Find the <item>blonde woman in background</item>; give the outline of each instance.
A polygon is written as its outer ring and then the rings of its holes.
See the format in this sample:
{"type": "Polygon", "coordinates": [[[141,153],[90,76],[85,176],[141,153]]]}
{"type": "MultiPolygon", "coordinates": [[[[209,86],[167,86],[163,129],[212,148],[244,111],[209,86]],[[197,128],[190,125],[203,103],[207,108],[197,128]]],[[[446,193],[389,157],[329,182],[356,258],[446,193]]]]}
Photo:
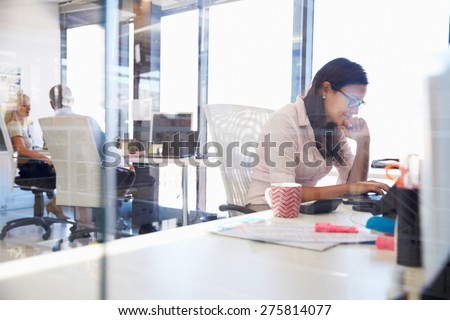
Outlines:
{"type": "MultiPolygon", "coordinates": [[[[17,102],[10,104],[10,108],[5,113],[5,121],[14,149],[18,155],[18,167],[20,177],[24,179],[39,179],[38,186],[44,188],[55,189],[56,185],[56,174],[51,159],[40,153],[32,150],[32,141],[27,132],[27,119],[30,113],[31,107],[31,101],[30,97],[20,92],[17,96],[17,102]]],[[[54,197],[46,206],[47,212],[52,212],[58,219],[69,219],[63,213],[61,209],[56,204],[54,197]]]]}

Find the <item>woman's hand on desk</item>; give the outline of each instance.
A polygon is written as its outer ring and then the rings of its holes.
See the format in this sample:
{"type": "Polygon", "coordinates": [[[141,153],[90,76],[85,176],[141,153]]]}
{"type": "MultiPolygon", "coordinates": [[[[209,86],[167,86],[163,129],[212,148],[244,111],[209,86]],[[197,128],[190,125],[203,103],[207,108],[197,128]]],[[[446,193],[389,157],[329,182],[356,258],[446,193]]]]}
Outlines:
{"type": "Polygon", "coordinates": [[[371,180],[372,181],[363,181],[352,183],[318,187],[308,187],[306,186],[302,188],[302,202],[306,202],[314,200],[328,199],[335,198],[339,198],[349,194],[358,195],[363,194],[369,192],[375,192],[380,194],[384,194],[386,192],[390,189],[389,185],[384,183],[371,180]]]}
{"type": "Polygon", "coordinates": [[[384,183],[371,180],[369,181],[365,181],[361,182],[351,183],[348,184],[349,190],[348,194],[355,194],[353,195],[363,194],[369,192],[375,192],[379,194],[383,194],[389,190],[390,189],[389,185],[388,185],[384,183]]]}

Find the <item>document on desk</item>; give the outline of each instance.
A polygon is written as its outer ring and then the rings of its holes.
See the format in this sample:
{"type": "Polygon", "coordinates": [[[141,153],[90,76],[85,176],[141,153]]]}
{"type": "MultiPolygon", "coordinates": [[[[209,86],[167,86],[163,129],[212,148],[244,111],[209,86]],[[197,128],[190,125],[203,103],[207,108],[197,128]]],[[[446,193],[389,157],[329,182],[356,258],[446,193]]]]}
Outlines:
{"type": "Polygon", "coordinates": [[[272,243],[303,248],[318,251],[322,251],[342,243],[362,243],[375,241],[376,236],[364,230],[357,233],[331,233],[315,232],[314,225],[307,225],[299,221],[283,221],[277,220],[245,217],[229,223],[224,223],[211,230],[214,233],[222,235],[272,243]]]}

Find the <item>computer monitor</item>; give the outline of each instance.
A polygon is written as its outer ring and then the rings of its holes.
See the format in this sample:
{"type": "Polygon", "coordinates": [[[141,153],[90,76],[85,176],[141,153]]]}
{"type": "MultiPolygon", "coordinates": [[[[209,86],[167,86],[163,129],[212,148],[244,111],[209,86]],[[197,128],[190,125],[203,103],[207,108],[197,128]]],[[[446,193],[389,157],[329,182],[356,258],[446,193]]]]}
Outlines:
{"type": "Polygon", "coordinates": [[[177,113],[173,114],[167,113],[153,113],[152,130],[152,142],[155,144],[161,144],[168,141],[173,141],[173,138],[176,133],[180,133],[181,136],[191,131],[192,113],[177,113]]]}
{"type": "Polygon", "coordinates": [[[152,144],[161,144],[163,147],[162,154],[168,156],[180,156],[195,155],[198,137],[196,132],[192,130],[192,113],[154,113],[152,120],[152,144]]]}

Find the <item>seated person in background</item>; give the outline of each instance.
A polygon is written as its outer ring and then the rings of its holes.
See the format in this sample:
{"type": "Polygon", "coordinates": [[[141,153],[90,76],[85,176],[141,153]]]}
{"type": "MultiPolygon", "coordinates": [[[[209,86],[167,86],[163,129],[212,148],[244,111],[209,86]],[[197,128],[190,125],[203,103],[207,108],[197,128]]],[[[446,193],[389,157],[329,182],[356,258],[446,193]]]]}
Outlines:
{"type": "MultiPolygon", "coordinates": [[[[59,84],[51,88],[49,93],[50,103],[55,112],[55,117],[61,117],[80,116],[72,111],[72,107],[74,99],[71,91],[69,87],[59,84]]],[[[126,194],[132,186],[136,177],[133,167],[126,167],[123,158],[122,159],[121,165],[116,167],[117,194],[122,196],[126,194]]],[[[106,142],[106,138],[105,134],[101,129],[98,123],[91,117],[86,116],[91,126],[93,132],[96,145],[101,159],[104,159],[104,154],[102,150],[103,146],[106,142]]],[[[90,225],[91,221],[85,208],[78,208],[80,216],[78,222],[81,224],[90,225]]]]}
{"type": "MultiPolygon", "coordinates": [[[[31,108],[31,100],[29,96],[19,92],[17,96],[17,102],[11,104],[11,109],[7,110],[5,114],[5,121],[8,132],[11,138],[12,144],[19,157],[18,160],[19,177],[26,179],[36,179],[36,185],[43,188],[55,189],[56,183],[56,177],[54,168],[52,164],[51,159],[40,153],[32,150],[32,142],[27,132],[27,121],[31,108]]],[[[69,219],[63,213],[61,209],[57,206],[54,197],[46,206],[47,212],[52,212],[58,219],[69,219]]]]}
{"type": "Polygon", "coordinates": [[[269,209],[264,197],[264,193],[271,183],[284,182],[296,182],[302,185],[302,202],[321,199],[341,197],[346,194],[359,194],[373,191],[381,194],[390,189],[387,184],[374,181],[366,181],[368,176],[370,135],[366,121],[357,116],[359,108],[363,105],[368,83],[366,72],[360,65],[344,58],[337,58],[324,65],[316,74],[310,88],[305,97],[298,97],[296,102],[289,104],[275,112],[266,124],[261,133],[257,152],[260,161],[254,169],[246,200],[246,206],[257,211],[269,209]],[[317,182],[328,174],[334,165],[338,173],[337,184],[332,186],[316,187],[317,182]],[[346,138],[353,139],[356,143],[356,155],[352,153],[346,138]]]}

